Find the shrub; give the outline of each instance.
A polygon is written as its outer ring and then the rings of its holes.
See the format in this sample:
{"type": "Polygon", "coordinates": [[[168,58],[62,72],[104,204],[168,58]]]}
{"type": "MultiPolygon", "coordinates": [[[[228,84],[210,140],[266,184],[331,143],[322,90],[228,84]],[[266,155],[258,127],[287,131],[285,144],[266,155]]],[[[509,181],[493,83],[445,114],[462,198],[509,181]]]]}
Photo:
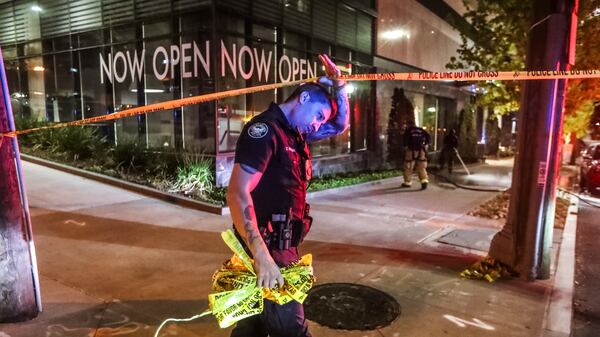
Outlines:
{"type": "Polygon", "coordinates": [[[205,158],[198,156],[189,156],[184,158],[184,166],[177,168],[177,176],[170,190],[172,192],[183,193],[183,194],[202,198],[214,189],[213,161],[209,158],[205,158]]]}
{"type": "Polygon", "coordinates": [[[145,146],[141,146],[139,143],[129,140],[123,140],[116,145],[112,150],[112,161],[113,159],[117,171],[123,171],[126,173],[143,171],[149,161],[145,146]]]}
{"type": "Polygon", "coordinates": [[[107,143],[106,138],[98,136],[96,129],[89,126],[73,126],[52,130],[49,134],[51,139],[55,137],[51,144],[54,148],[54,152],[58,152],[64,154],[67,159],[76,161],[90,158],[95,156],[100,158],[104,156],[107,148],[107,143]]]}
{"type": "MultiPolygon", "coordinates": [[[[21,147],[27,148],[47,150],[50,149],[55,149],[57,145],[56,133],[58,129],[45,129],[47,130],[36,131],[31,133],[20,135],[18,136],[18,140],[21,147]]],[[[46,121],[41,121],[34,118],[27,118],[20,116],[15,116],[15,126],[16,130],[26,130],[46,126],[52,124],[46,121]]]]}

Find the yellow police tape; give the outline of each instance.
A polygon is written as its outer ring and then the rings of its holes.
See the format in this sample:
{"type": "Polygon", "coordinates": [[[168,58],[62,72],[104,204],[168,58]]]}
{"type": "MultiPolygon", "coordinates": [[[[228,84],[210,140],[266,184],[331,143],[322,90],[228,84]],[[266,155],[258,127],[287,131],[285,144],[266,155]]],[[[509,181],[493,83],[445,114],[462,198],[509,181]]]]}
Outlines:
{"type": "Polygon", "coordinates": [[[511,274],[509,270],[505,265],[498,261],[488,256],[485,257],[485,258],[477,262],[471,266],[460,273],[460,276],[464,278],[475,279],[484,279],[491,283],[503,276],[508,276],[511,274]]]}
{"type": "MultiPolygon", "coordinates": [[[[494,71],[470,71],[436,72],[387,73],[341,75],[337,78],[342,80],[355,81],[401,80],[406,81],[476,81],[499,80],[544,80],[567,79],[600,78],[600,70],[554,70],[552,71],[508,71],[504,72],[494,71]]],[[[317,80],[317,76],[311,78],[289,82],[277,83],[220,92],[184,98],[128,109],[111,114],[88,118],[76,121],[55,124],[31,129],[0,133],[0,137],[14,137],[18,135],[41,130],[88,124],[93,123],[119,119],[153,112],[177,108],[188,105],[201,103],[220,99],[296,85],[317,80]]]]}
{"type": "Polygon", "coordinates": [[[312,254],[305,255],[296,263],[280,270],[286,284],[275,290],[257,287],[257,278],[253,268],[252,260],[247,254],[231,229],[221,233],[221,237],[234,254],[232,258],[224,262],[220,269],[215,272],[212,279],[212,288],[214,292],[208,295],[209,309],[201,314],[185,319],[167,319],[159,326],[154,336],[156,337],[163,326],[169,322],[186,322],[210,314],[216,318],[221,328],[225,328],[230,326],[242,319],[259,314],[263,311],[264,298],[282,305],[294,300],[302,304],[315,281],[312,265],[312,254]]]}

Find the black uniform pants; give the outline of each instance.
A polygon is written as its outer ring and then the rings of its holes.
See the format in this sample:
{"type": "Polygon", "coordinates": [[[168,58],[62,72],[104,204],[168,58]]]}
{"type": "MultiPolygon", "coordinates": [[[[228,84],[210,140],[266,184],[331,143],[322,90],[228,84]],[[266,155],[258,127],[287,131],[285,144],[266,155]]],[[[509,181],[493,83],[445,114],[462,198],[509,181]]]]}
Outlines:
{"type": "Polygon", "coordinates": [[[303,305],[295,301],[291,301],[283,306],[268,300],[264,300],[264,310],[261,314],[249,317],[238,322],[230,337],[311,337],[304,315],[303,305]]]}
{"type": "Polygon", "coordinates": [[[440,169],[443,169],[446,165],[447,163],[448,170],[450,173],[452,172],[455,153],[454,148],[452,148],[444,147],[441,152],[440,169]]]}

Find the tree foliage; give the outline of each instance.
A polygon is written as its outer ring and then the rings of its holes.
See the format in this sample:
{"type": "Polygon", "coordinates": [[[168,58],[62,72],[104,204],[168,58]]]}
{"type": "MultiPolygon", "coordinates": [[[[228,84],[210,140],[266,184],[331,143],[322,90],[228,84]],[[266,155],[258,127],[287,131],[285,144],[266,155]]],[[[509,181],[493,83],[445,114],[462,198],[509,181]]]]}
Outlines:
{"type": "MultiPolygon", "coordinates": [[[[531,26],[534,0],[463,0],[467,9],[465,17],[473,26],[473,40],[461,33],[462,44],[458,50],[459,58],[453,57],[446,67],[452,69],[495,70],[502,71],[524,70],[529,28],[531,26]]],[[[600,86],[597,79],[569,80],[568,91],[565,103],[565,119],[564,130],[565,134],[574,133],[581,136],[586,134],[594,104],[600,101],[600,86]]],[[[596,46],[600,38],[600,16],[598,12],[600,0],[581,0],[579,3],[576,60],[573,69],[600,69],[600,49],[596,46]]],[[[484,92],[479,98],[479,104],[486,106],[493,106],[496,112],[501,114],[518,110],[520,97],[521,83],[516,81],[489,81],[478,84],[484,88],[484,92]]]]}
{"type": "MultiPolygon", "coordinates": [[[[576,134],[577,138],[581,138],[585,136],[590,127],[590,122],[594,109],[594,105],[600,103],[600,84],[598,79],[575,79],[569,81],[568,90],[565,105],[565,122],[563,127],[565,135],[572,133],[576,134]]],[[[585,0],[580,2],[580,6],[578,15],[579,19],[577,37],[576,62],[573,69],[579,69],[584,70],[600,68],[600,50],[597,46],[598,41],[600,41],[600,14],[597,9],[600,8],[600,0],[585,0]]]]}
{"type": "MultiPolygon", "coordinates": [[[[474,41],[465,35],[461,33],[462,43],[458,50],[459,58],[452,57],[450,61],[446,66],[450,69],[463,69],[509,71],[525,69],[525,57],[527,45],[527,32],[532,19],[533,5],[533,0],[476,0],[474,1],[464,1],[467,11],[464,16],[472,24],[474,35],[474,41]]],[[[502,114],[517,110],[520,96],[520,82],[514,81],[487,81],[477,84],[485,89],[479,99],[481,105],[494,107],[496,112],[502,114]]]]}

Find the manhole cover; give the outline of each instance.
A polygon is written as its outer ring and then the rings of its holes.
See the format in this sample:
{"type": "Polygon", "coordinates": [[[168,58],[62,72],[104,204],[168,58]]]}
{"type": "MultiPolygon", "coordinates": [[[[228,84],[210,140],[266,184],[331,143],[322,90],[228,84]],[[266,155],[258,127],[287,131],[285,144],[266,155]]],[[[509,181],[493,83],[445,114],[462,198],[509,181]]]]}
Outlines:
{"type": "Polygon", "coordinates": [[[401,308],[397,301],[386,293],[370,287],[347,283],[331,283],[314,286],[310,291],[304,305],[306,318],[328,327],[336,329],[357,330],[372,330],[386,326],[395,320],[400,314],[401,308]]]}

